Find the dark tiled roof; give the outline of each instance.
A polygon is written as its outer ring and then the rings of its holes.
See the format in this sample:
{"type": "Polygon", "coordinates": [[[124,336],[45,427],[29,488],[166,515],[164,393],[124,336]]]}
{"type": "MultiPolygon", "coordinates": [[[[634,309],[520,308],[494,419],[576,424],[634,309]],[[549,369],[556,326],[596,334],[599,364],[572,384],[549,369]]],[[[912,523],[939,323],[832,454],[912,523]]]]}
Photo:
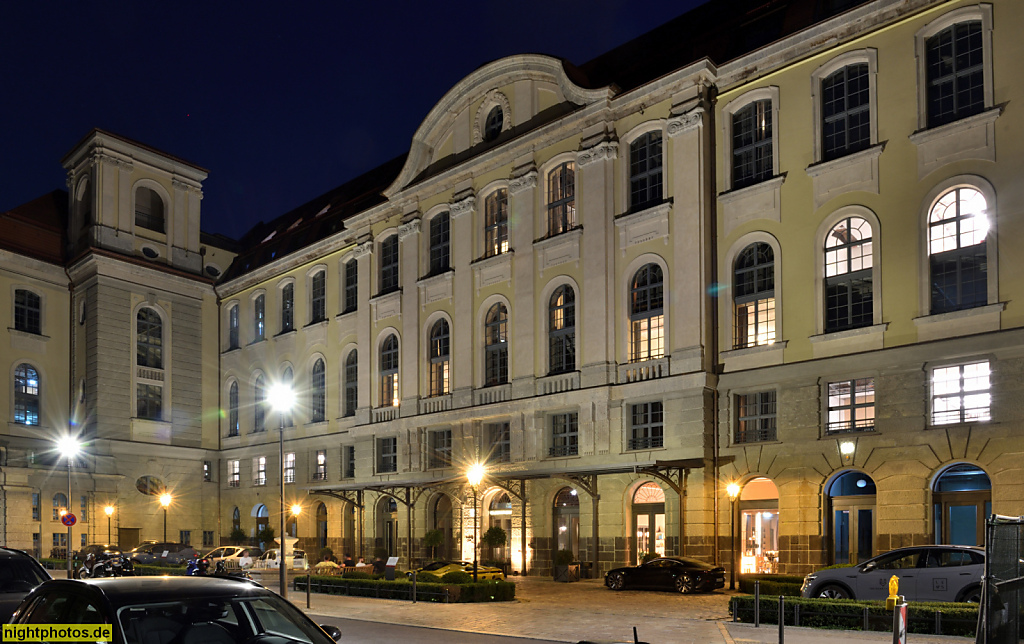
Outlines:
{"type": "Polygon", "coordinates": [[[63,264],[65,255],[65,234],[68,210],[68,193],[63,190],[57,190],[0,214],[0,248],[56,264],[63,264]]]}
{"type": "Polygon", "coordinates": [[[344,220],[386,201],[382,193],[397,177],[408,155],[404,154],[353,179],[268,223],[259,222],[238,241],[242,250],[224,276],[225,280],[232,279],[273,261],[292,252],[344,229],[344,220]]]}

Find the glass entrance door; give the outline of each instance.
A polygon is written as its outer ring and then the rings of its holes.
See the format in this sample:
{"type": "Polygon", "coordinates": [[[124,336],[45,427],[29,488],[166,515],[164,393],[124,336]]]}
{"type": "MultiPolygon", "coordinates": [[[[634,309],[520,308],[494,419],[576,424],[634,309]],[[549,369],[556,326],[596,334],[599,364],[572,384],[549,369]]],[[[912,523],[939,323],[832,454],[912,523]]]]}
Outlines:
{"type": "Polygon", "coordinates": [[[834,564],[857,564],[870,558],[873,553],[873,518],[874,510],[873,506],[861,506],[835,501],[834,505],[833,546],[834,564]]]}
{"type": "Polygon", "coordinates": [[[659,557],[665,556],[665,517],[663,504],[652,504],[652,508],[648,509],[641,506],[635,506],[635,520],[637,539],[637,564],[641,563],[643,556],[647,554],[659,557]]]}

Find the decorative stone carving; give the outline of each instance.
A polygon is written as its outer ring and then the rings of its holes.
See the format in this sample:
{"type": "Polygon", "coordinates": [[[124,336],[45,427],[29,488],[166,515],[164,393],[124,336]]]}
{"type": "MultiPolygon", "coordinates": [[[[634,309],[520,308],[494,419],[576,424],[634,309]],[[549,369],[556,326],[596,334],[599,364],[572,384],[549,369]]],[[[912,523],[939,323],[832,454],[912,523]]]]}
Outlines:
{"type": "Polygon", "coordinates": [[[372,254],[373,246],[374,245],[372,240],[357,244],[352,253],[352,254],[355,259],[359,259],[365,256],[368,256],[372,254]]]}
{"type": "Polygon", "coordinates": [[[477,294],[482,289],[493,285],[503,283],[507,285],[511,285],[512,272],[511,268],[513,251],[478,260],[472,264],[476,279],[476,290],[477,294]]]}
{"type": "Polygon", "coordinates": [[[578,227],[559,235],[540,240],[534,242],[534,252],[538,269],[542,273],[548,269],[563,264],[571,262],[578,262],[580,258],[580,249],[583,227],[578,227]]]}
{"type": "Polygon", "coordinates": [[[997,106],[986,111],[942,126],[921,131],[910,135],[909,140],[917,146],[919,178],[923,178],[941,166],[961,160],[976,160],[995,161],[995,121],[1002,112],[1003,107],[997,106]]]}
{"type": "Polygon", "coordinates": [[[399,240],[401,241],[410,236],[420,232],[420,219],[415,219],[403,224],[398,227],[399,240]]]}
{"type": "Polygon", "coordinates": [[[509,193],[514,196],[519,193],[525,190],[535,188],[538,182],[538,173],[536,169],[532,169],[525,173],[512,179],[509,184],[509,193]]]}
{"type": "Polygon", "coordinates": [[[665,202],[638,212],[621,215],[615,218],[615,225],[619,232],[619,241],[620,251],[624,254],[629,246],[661,238],[667,242],[669,232],[668,215],[671,209],[671,202],[665,202]]]}
{"type": "Polygon", "coordinates": [[[498,106],[502,109],[503,116],[502,123],[502,132],[511,128],[511,112],[509,99],[503,93],[496,90],[491,90],[486,96],[478,109],[474,119],[473,140],[474,145],[483,142],[483,136],[484,126],[488,115],[493,107],[498,106]]]}
{"type": "Polygon", "coordinates": [[[668,120],[667,125],[667,132],[670,137],[674,137],[693,129],[702,123],[703,119],[704,111],[703,107],[696,107],[688,112],[668,120]]]}
{"type": "Polygon", "coordinates": [[[613,160],[617,158],[618,141],[604,141],[592,147],[580,151],[577,156],[578,164],[582,167],[601,160],[613,160]]]}
{"type": "Polygon", "coordinates": [[[423,309],[428,305],[440,301],[446,300],[450,301],[452,296],[454,271],[450,271],[439,275],[421,279],[418,282],[421,309],[423,309]]]}
{"type": "Polygon", "coordinates": [[[466,214],[472,215],[475,212],[476,198],[474,194],[457,201],[450,203],[450,214],[452,219],[456,219],[466,214]]]}
{"type": "Polygon", "coordinates": [[[126,160],[116,159],[114,162],[118,168],[120,172],[124,173],[129,174],[133,171],[134,167],[133,162],[126,160]]]}

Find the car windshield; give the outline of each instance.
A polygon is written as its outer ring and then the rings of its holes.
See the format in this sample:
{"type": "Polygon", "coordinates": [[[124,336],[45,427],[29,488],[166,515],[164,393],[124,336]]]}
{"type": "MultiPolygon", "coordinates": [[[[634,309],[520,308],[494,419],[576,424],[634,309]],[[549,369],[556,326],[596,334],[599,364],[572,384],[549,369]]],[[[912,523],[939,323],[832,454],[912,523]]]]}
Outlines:
{"type": "Polygon", "coordinates": [[[151,641],[214,644],[225,644],[248,641],[266,635],[282,638],[281,642],[311,644],[334,644],[332,640],[289,603],[275,596],[235,597],[188,599],[172,602],[128,605],[118,610],[118,616],[127,644],[146,644],[151,641]]]}
{"type": "Polygon", "coordinates": [[[438,570],[445,567],[449,565],[449,562],[440,561],[436,561],[428,564],[424,566],[421,570],[424,571],[433,571],[438,570]]]}
{"type": "Polygon", "coordinates": [[[26,592],[50,578],[40,567],[25,559],[8,559],[0,568],[0,593],[26,592]]]}

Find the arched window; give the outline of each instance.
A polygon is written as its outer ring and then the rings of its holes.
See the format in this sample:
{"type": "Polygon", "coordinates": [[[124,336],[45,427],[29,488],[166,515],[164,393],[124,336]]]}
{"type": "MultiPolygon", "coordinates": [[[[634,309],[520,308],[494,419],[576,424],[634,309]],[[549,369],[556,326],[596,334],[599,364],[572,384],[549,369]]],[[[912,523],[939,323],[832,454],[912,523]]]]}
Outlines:
{"type": "Polygon", "coordinates": [[[746,247],[736,260],[734,272],[734,348],[741,348],[771,344],[775,341],[774,252],[767,243],[757,242],[746,247]]]}
{"type": "Polygon", "coordinates": [[[385,294],[399,289],[399,268],[398,235],[392,235],[381,242],[380,279],[380,294],[385,294]]]}
{"type": "Polygon", "coordinates": [[[254,298],[253,303],[254,343],[265,339],[265,323],[266,319],[265,302],[265,296],[262,293],[254,298]]]}
{"type": "Polygon", "coordinates": [[[931,287],[931,313],[935,314],[971,308],[988,304],[987,279],[988,267],[986,239],[989,227],[986,199],[980,191],[971,187],[959,187],[951,190],[941,195],[929,211],[929,244],[931,287]]]}
{"type": "Polygon", "coordinates": [[[159,315],[151,308],[141,308],[137,315],[137,356],[136,365],[156,369],[162,369],[162,351],[163,347],[162,336],[162,321],[159,315]]]}
{"type": "Polygon", "coordinates": [[[651,263],[641,267],[634,276],[631,287],[630,298],[630,333],[629,362],[659,359],[664,356],[664,286],[662,269],[659,265],[651,263]]]}
{"type": "Polygon", "coordinates": [[[228,337],[229,343],[229,349],[235,349],[239,348],[239,306],[236,304],[229,309],[228,337]]]}
{"type": "Polygon", "coordinates": [[[14,372],[14,422],[27,425],[39,426],[40,393],[38,373],[31,365],[24,363],[18,365],[14,372]]]}
{"type": "Polygon", "coordinates": [[[498,302],[490,308],[487,314],[485,324],[485,386],[503,384],[508,381],[508,353],[507,330],[508,315],[505,306],[498,302]]]}
{"type": "Polygon", "coordinates": [[[266,390],[264,377],[261,375],[257,377],[254,387],[254,421],[253,432],[261,432],[265,430],[266,407],[266,390]]]}
{"type": "Polygon", "coordinates": [[[396,407],[400,405],[399,388],[399,350],[397,337],[393,334],[387,337],[381,347],[380,376],[381,382],[380,406],[385,407],[396,407]]]}
{"type": "Polygon", "coordinates": [[[68,511],[68,503],[67,496],[61,492],[54,495],[52,502],[52,520],[59,520],[64,513],[68,511]]]}
{"type": "Polygon", "coordinates": [[[448,271],[450,267],[450,222],[449,213],[445,212],[433,217],[430,221],[430,234],[429,275],[436,275],[448,271]]]}
{"type": "Polygon", "coordinates": [[[431,397],[449,394],[450,346],[450,335],[449,326],[446,320],[440,319],[431,327],[429,346],[429,363],[430,375],[429,380],[431,397]]]}
{"type": "Polygon", "coordinates": [[[967,463],[959,463],[948,468],[936,479],[933,488],[933,523],[935,544],[983,545],[985,536],[985,518],[992,514],[991,501],[991,481],[985,471],[974,465],[967,463]]]}
{"type": "Polygon", "coordinates": [[[666,556],[666,546],[665,495],[661,487],[657,484],[652,482],[646,482],[636,489],[632,502],[633,525],[636,531],[636,563],[641,563],[647,558],[666,556]]]}
{"type": "Polygon", "coordinates": [[[310,294],[311,299],[310,304],[311,308],[310,319],[310,323],[321,322],[326,319],[326,271],[321,270],[314,274],[311,281],[310,294]]]}
{"type": "Polygon", "coordinates": [[[553,504],[553,515],[554,539],[558,551],[567,550],[578,556],[579,552],[579,499],[575,489],[564,487],[556,494],[553,504]]]}
{"type": "Polygon", "coordinates": [[[509,251],[508,228],[508,203],[507,190],[499,189],[488,195],[485,200],[485,228],[484,232],[485,244],[484,252],[485,258],[505,253],[509,251]]]}
{"type": "Polygon", "coordinates": [[[241,524],[240,516],[240,512],[238,507],[234,507],[232,515],[232,530],[236,530],[240,529],[240,522],[241,524]]]}
{"type": "Polygon", "coordinates": [[[345,362],[344,402],[345,406],[344,411],[344,416],[349,417],[354,416],[358,405],[358,361],[357,350],[352,350],[348,355],[345,362]]]}
{"type": "Polygon", "coordinates": [[[311,379],[310,422],[323,422],[326,417],[326,390],[325,365],[323,359],[318,359],[315,363],[312,369],[311,379]]]}
{"type": "MultiPolygon", "coordinates": [[[[289,366],[284,369],[282,376],[282,383],[289,389],[293,389],[294,378],[293,369],[289,366]]],[[[286,412],[283,412],[283,423],[285,427],[294,427],[293,416],[290,409],[286,412]]]]}
{"type": "Polygon", "coordinates": [[[547,182],[548,237],[566,232],[576,226],[575,185],[575,164],[571,162],[564,162],[549,172],[547,182]]]}
{"type": "Polygon", "coordinates": [[[25,289],[16,289],[15,293],[14,320],[14,329],[26,333],[41,334],[41,298],[33,292],[25,289]]]}
{"type": "Polygon", "coordinates": [[[231,383],[229,390],[228,417],[228,436],[239,436],[239,391],[238,382],[236,381],[231,383]]]}
{"type": "Polygon", "coordinates": [[[661,133],[653,131],[640,136],[630,144],[630,209],[634,211],[645,208],[658,203],[662,200],[662,186],[663,182],[662,171],[662,140],[661,133]]]}
{"type": "Polygon", "coordinates": [[[141,187],[136,190],[135,201],[135,226],[161,233],[165,232],[165,217],[163,200],[156,192],[148,188],[141,187]]]}
{"type": "Polygon", "coordinates": [[[873,250],[871,225],[860,217],[846,217],[831,229],[825,242],[825,330],[831,332],[867,326],[873,324],[873,250]]]}
{"type": "Polygon", "coordinates": [[[548,331],[549,339],[549,373],[563,373],[575,370],[575,296],[574,291],[569,285],[562,285],[555,290],[549,301],[549,327],[548,331]]]}
{"type": "Polygon", "coordinates": [[[982,22],[978,20],[959,23],[946,28],[926,40],[926,52],[928,125],[933,128],[983,111],[985,104],[984,71],[984,51],[982,22]]]}
{"type": "Polygon", "coordinates": [[[870,144],[871,134],[869,100],[869,75],[867,63],[859,63],[846,66],[827,76],[821,83],[822,101],[821,105],[822,121],[822,154],[824,160],[831,160],[867,148],[870,144]]]}
{"type": "Polygon", "coordinates": [[[874,553],[873,547],[876,486],[871,477],[859,472],[851,471],[838,475],[826,489],[831,508],[831,526],[834,564],[858,564],[872,557],[874,553]]]}
{"type": "Polygon", "coordinates": [[[287,283],[281,290],[281,333],[289,332],[294,329],[294,283],[287,283]]]}
{"type": "Polygon", "coordinates": [[[495,106],[489,112],[485,122],[483,136],[484,140],[489,142],[495,140],[502,132],[504,120],[504,114],[501,106],[495,106]]]}

